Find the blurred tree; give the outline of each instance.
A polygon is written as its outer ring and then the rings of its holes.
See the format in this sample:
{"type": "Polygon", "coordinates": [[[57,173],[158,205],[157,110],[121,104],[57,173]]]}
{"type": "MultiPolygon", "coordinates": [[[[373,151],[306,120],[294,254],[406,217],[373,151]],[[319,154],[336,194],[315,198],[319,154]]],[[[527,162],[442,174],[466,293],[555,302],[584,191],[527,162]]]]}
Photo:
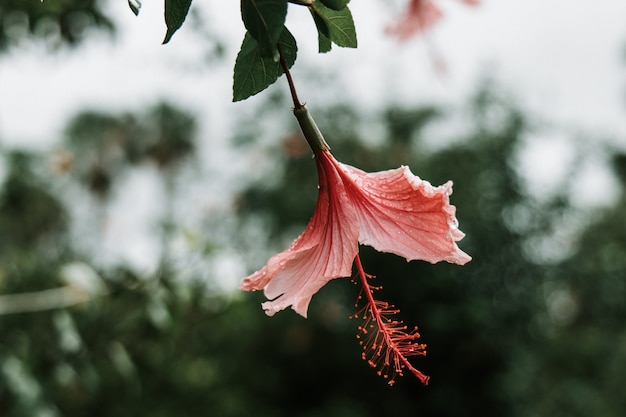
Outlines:
{"type": "Polygon", "coordinates": [[[546,268],[543,281],[535,292],[538,307],[529,326],[531,330],[525,349],[514,349],[514,367],[508,377],[517,415],[552,416],[556,415],[581,416],[594,415],[612,417],[622,416],[626,411],[626,401],[622,391],[626,381],[626,304],[626,224],[622,221],[626,216],[626,196],[625,155],[617,152],[614,157],[614,169],[621,182],[621,198],[615,206],[592,214],[593,220],[580,237],[578,248],[569,258],[558,264],[546,268]]]}
{"type": "Polygon", "coordinates": [[[70,121],[66,130],[67,155],[70,161],[65,168],[69,172],[95,196],[105,201],[109,196],[114,179],[120,177],[124,170],[129,168],[126,157],[134,145],[136,138],[137,123],[134,116],[129,114],[116,115],[87,111],[77,115],[70,121]]]}
{"type": "Polygon", "coordinates": [[[74,46],[81,42],[89,31],[102,30],[109,32],[115,31],[113,21],[104,13],[101,0],[67,0],[41,1],[3,0],[0,6],[0,53],[4,52],[29,38],[43,40],[48,46],[57,47],[64,44],[74,46]]]}
{"type": "Polygon", "coordinates": [[[33,166],[41,164],[41,158],[21,151],[14,151],[7,154],[5,158],[8,170],[3,186],[0,190],[0,252],[0,262],[6,262],[31,249],[35,249],[40,257],[49,251],[49,245],[53,242],[58,242],[67,225],[67,216],[61,202],[51,194],[45,180],[38,176],[33,166]]]}
{"type": "Polygon", "coordinates": [[[162,170],[173,170],[178,165],[184,162],[186,158],[193,156],[196,146],[194,142],[197,128],[195,120],[193,116],[167,103],[163,102],[155,105],[148,109],[140,120],[142,130],[137,140],[128,143],[128,156],[131,161],[147,159],[155,163],[162,170]]]}
{"type": "Polygon", "coordinates": [[[165,102],[161,102],[138,114],[107,114],[100,112],[85,111],[77,115],[70,121],[66,130],[66,153],[69,163],[64,167],[96,197],[106,200],[109,196],[114,180],[121,177],[124,171],[145,162],[153,162],[164,175],[164,179],[170,178],[179,164],[193,155],[195,148],[196,122],[192,115],[165,102]]]}

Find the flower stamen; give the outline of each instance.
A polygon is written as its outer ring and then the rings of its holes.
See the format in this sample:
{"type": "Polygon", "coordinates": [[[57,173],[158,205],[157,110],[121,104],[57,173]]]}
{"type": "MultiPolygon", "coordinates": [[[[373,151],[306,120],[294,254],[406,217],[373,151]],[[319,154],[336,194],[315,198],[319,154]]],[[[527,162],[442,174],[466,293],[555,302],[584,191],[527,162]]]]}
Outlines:
{"type": "Polygon", "coordinates": [[[394,385],[396,376],[402,376],[405,368],[412,372],[425,386],[430,378],[418,370],[406,358],[413,356],[426,356],[426,345],[415,341],[420,338],[417,326],[410,330],[404,321],[392,318],[401,311],[388,302],[374,300],[374,292],[383,287],[377,286],[371,286],[368,280],[375,277],[364,272],[358,253],[355,260],[358,277],[362,286],[356,305],[358,307],[365,294],[366,304],[350,318],[358,318],[363,320],[363,324],[358,327],[357,338],[363,350],[362,357],[369,365],[377,370],[377,374],[388,380],[389,385],[394,385]]]}

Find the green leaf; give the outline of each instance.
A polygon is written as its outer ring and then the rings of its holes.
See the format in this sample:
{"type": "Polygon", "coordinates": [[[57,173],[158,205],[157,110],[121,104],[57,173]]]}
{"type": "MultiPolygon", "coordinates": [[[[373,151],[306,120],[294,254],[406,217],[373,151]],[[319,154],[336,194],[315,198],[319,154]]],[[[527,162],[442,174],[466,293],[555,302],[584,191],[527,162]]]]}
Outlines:
{"type": "Polygon", "coordinates": [[[173,35],[182,25],[188,13],[192,0],[165,0],[165,19],[167,30],[163,44],[165,44],[169,42],[173,35]]]}
{"type": "Polygon", "coordinates": [[[332,44],[329,38],[330,32],[328,27],[324,20],[319,16],[311,9],[310,10],[318,32],[318,47],[319,53],[324,53],[329,52],[332,48],[332,44]]]}
{"type": "Polygon", "coordinates": [[[318,32],[318,49],[319,53],[326,53],[332,50],[332,44],[330,39],[324,35],[318,32]]]}
{"type": "MultiPolygon", "coordinates": [[[[235,62],[233,82],[233,101],[238,101],[243,100],[263,90],[276,81],[283,72],[280,63],[269,57],[265,57],[261,54],[258,42],[247,32],[245,36],[239,53],[235,62]]],[[[294,64],[297,54],[297,48],[296,41],[292,34],[283,26],[278,42],[278,47],[286,61],[289,68],[294,64]]]]}
{"type": "Polygon", "coordinates": [[[136,16],[138,16],[140,9],[142,5],[141,0],[128,0],[128,4],[130,8],[135,15],[136,16]]]}
{"type": "Polygon", "coordinates": [[[341,47],[346,47],[357,48],[357,38],[354,24],[351,13],[348,6],[341,10],[334,10],[327,7],[319,0],[314,0],[310,8],[317,26],[318,32],[329,38],[332,42],[341,47]],[[318,20],[323,21],[324,25],[318,24],[318,20]]]}
{"type": "Polygon", "coordinates": [[[345,8],[350,1],[351,0],[321,0],[324,5],[334,10],[341,10],[345,8]]]}
{"type": "Polygon", "coordinates": [[[242,19],[246,28],[250,34],[258,43],[261,53],[265,57],[271,57],[278,60],[278,52],[276,46],[281,34],[285,21],[288,5],[287,0],[241,0],[241,9],[242,19]]]}

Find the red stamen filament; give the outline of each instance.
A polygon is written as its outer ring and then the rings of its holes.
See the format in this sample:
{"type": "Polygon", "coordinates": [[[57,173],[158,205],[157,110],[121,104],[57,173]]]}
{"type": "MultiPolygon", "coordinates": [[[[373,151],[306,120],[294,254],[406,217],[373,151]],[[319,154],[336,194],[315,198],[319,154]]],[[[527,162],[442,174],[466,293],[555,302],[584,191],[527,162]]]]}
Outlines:
{"type": "Polygon", "coordinates": [[[397,314],[399,310],[389,303],[375,300],[373,294],[377,290],[381,288],[369,285],[368,279],[374,277],[364,272],[358,253],[355,259],[358,276],[362,285],[362,289],[357,300],[357,307],[364,293],[366,297],[366,304],[355,314],[350,318],[360,318],[365,321],[358,329],[357,337],[363,349],[362,358],[371,366],[378,369],[377,373],[388,380],[389,385],[394,385],[396,376],[402,376],[405,368],[409,370],[424,384],[428,383],[429,378],[410,364],[407,358],[411,356],[426,356],[426,345],[415,342],[420,336],[416,327],[407,332],[408,326],[402,321],[390,317],[397,314]]]}

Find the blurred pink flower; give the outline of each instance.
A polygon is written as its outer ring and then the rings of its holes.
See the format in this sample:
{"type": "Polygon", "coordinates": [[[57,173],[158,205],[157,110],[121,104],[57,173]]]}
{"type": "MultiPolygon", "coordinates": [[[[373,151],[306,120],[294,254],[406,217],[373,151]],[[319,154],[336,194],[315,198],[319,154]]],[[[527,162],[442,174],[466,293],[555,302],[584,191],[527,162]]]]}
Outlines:
{"type": "Polygon", "coordinates": [[[406,40],[412,37],[419,32],[423,31],[430,27],[443,16],[441,10],[430,0],[411,0],[405,13],[397,22],[387,28],[387,33],[391,35],[396,36],[401,40],[406,40]]]}
{"type": "MultiPolygon", "coordinates": [[[[443,15],[441,9],[431,0],[410,0],[407,10],[401,18],[394,24],[390,26],[386,30],[388,34],[395,36],[404,41],[416,35],[417,33],[425,31],[435,24],[443,15]]],[[[480,4],[480,0],[459,0],[468,5],[475,6],[480,4]]]]}
{"type": "Polygon", "coordinates": [[[269,316],[290,306],[299,314],[306,317],[309,303],[313,295],[331,279],[351,276],[353,262],[358,253],[358,244],[362,243],[383,252],[390,252],[410,260],[422,260],[435,263],[443,260],[462,265],[472,259],[455,244],[465,235],[458,229],[454,206],[449,204],[449,197],[452,192],[452,182],[436,187],[414,175],[406,166],[391,170],[373,173],[367,173],[354,167],[338,162],[327,149],[317,149],[315,155],[319,179],[318,201],[313,215],[304,231],[288,249],[271,257],[262,269],[243,279],[241,290],[263,290],[269,300],[261,305],[269,316]]]}

